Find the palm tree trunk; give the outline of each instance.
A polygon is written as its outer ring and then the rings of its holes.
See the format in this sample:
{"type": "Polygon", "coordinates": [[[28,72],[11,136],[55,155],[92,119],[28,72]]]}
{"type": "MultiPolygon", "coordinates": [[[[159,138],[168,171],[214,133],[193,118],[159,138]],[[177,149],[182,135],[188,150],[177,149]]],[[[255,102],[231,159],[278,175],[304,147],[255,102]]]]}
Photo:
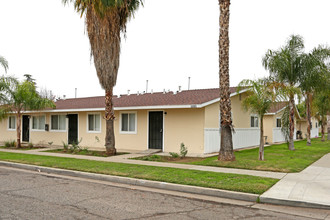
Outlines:
{"type": "Polygon", "coordinates": [[[321,140],[323,143],[325,140],[325,122],[324,117],[322,117],[321,130],[322,139],[321,140]]]}
{"type": "Polygon", "coordinates": [[[289,128],[290,132],[289,137],[289,150],[295,150],[294,145],[294,104],[295,106],[294,101],[294,97],[292,94],[290,97],[289,105],[290,109],[289,116],[289,128]]]}
{"type": "Polygon", "coordinates": [[[259,153],[259,160],[263,161],[264,159],[264,140],[263,136],[264,132],[263,120],[263,116],[260,116],[260,138],[259,153]]]}
{"type": "Polygon", "coordinates": [[[229,28],[230,6],[230,0],[219,0],[220,10],[220,26],[219,49],[219,76],[220,98],[221,130],[221,144],[218,159],[224,161],[234,161],[235,159],[233,150],[232,133],[231,108],[230,94],[229,83],[229,28]]]}
{"type": "Polygon", "coordinates": [[[15,147],[20,148],[21,148],[21,115],[19,110],[17,113],[17,122],[16,120],[17,124],[16,122],[17,126],[16,124],[17,141],[17,146],[15,147]]]}
{"type": "Polygon", "coordinates": [[[310,95],[311,94],[307,93],[306,98],[306,106],[307,122],[307,146],[311,146],[311,113],[310,104],[311,98],[310,100],[310,95]]]}
{"type": "Polygon", "coordinates": [[[105,102],[106,107],[105,111],[106,127],[106,132],[105,143],[106,151],[107,155],[115,155],[116,153],[115,143],[114,126],[114,121],[115,117],[114,112],[112,99],[113,93],[112,89],[106,91],[105,102]]]}

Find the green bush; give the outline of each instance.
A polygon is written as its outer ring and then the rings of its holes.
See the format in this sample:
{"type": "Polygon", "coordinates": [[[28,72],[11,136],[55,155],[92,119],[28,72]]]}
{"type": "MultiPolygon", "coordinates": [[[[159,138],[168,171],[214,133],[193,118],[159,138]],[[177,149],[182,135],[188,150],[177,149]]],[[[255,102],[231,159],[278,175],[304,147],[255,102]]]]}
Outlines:
{"type": "Polygon", "coordinates": [[[180,155],[174,152],[170,152],[169,154],[174,158],[178,158],[179,156],[180,155]]]}
{"type": "Polygon", "coordinates": [[[28,147],[31,148],[35,147],[34,146],[33,143],[28,143],[28,147]]]}
{"type": "Polygon", "coordinates": [[[5,147],[8,148],[12,148],[16,147],[16,141],[11,140],[9,141],[5,141],[5,147]]]}
{"type": "Polygon", "coordinates": [[[181,158],[183,158],[187,155],[188,151],[184,144],[185,143],[181,143],[180,148],[180,154],[181,158]]]}
{"type": "Polygon", "coordinates": [[[68,151],[69,145],[63,141],[62,142],[64,151],[68,151]]]}

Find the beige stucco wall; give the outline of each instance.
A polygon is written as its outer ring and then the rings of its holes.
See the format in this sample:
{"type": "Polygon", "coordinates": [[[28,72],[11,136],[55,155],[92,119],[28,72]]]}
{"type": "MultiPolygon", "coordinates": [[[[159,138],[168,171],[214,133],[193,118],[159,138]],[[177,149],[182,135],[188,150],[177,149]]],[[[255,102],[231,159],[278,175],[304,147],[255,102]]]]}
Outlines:
{"type": "Polygon", "coordinates": [[[16,130],[8,130],[8,118],[1,120],[0,123],[0,142],[10,141],[12,140],[16,140],[16,130]]]}
{"type": "Polygon", "coordinates": [[[204,152],[204,108],[200,109],[172,109],[166,110],[167,114],[165,115],[164,126],[165,131],[164,136],[164,152],[179,152],[181,142],[183,142],[188,149],[188,153],[201,154],[204,152]]]}
{"type": "MultiPolygon", "coordinates": [[[[250,128],[250,117],[252,113],[249,111],[245,111],[242,107],[242,101],[246,96],[246,94],[242,94],[241,97],[238,95],[231,97],[232,113],[232,117],[234,128],[250,128]]],[[[219,102],[215,103],[205,107],[205,125],[204,123],[205,128],[219,128],[219,102]]]]}

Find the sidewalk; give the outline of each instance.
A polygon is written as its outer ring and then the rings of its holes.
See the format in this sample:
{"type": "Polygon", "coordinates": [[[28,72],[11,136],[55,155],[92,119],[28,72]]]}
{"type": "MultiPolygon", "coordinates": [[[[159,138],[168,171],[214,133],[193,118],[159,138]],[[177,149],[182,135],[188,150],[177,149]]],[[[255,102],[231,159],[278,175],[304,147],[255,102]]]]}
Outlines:
{"type": "Polygon", "coordinates": [[[285,204],[297,206],[306,207],[325,208],[330,209],[330,154],[327,154],[307,168],[300,173],[296,173],[288,174],[259,198],[261,202],[277,204],[285,204]]]}
{"type": "Polygon", "coordinates": [[[110,162],[133,164],[153,166],[195,170],[239,174],[282,179],[265,193],[260,196],[260,201],[263,203],[267,203],[284,205],[317,208],[323,208],[330,209],[330,154],[325,155],[319,160],[301,172],[299,173],[282,173],[250,170],[227,168],[182,164],[132,160],[128,158],[138,157],[142,154],[128,154],[111,157],[99,157],[67,154],[42,152],[47,149],[30,150],[30,151],[0,149],[3,152],[11,152],[27,154],[50,156],[81,159],[110,162]]]}

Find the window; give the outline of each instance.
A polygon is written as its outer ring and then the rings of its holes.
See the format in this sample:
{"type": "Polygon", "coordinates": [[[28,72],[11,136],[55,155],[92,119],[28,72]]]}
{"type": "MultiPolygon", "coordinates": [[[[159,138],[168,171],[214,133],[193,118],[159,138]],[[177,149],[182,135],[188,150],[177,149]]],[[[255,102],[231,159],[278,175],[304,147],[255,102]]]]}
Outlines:
{"type": "Polygon", "coordinates": [[[51,118],[51,130],[58,130],[65,131],[66,129],[66,116],[64,115],[52,115],[51,118]]]}
{"type": "Polygon", "coordinates": [[[100,114],[88,114],[88,131],[95,132],[101,131],[101,118],[100,114]]]}
{"type": "Polygon", "coordinates": [[[120,131],[123,133],[135,133],[136,131],[136,113],[121,113],[121,126],[120,131]]]}
{"type": "Polygon", "coordinates": [[[281,127],[281,118],[276,118],[276,127],[279,128],[281,127]]]}
{"type": "Polygon", "coordinates": [[[45,130],[45,116],[33,116],[32,119],[32,129],[35,130],[45,130]]]}
{"type": "Polygon", "coordinates": [[[251,127],[258,127],[258,117],[256,116],[251,116],[251,127]]]}
{"type": "Polygon", "coordinates": [[[16,128],[16,117],[14,116],[9,116],[8,119],[8,129],[11,130],[15,130],[16,128]]]}
{"type": "Polygon", "coordinates": [[[315,126],[317,129],[318,127],[318,123],[316,121],[315,126]]]}

